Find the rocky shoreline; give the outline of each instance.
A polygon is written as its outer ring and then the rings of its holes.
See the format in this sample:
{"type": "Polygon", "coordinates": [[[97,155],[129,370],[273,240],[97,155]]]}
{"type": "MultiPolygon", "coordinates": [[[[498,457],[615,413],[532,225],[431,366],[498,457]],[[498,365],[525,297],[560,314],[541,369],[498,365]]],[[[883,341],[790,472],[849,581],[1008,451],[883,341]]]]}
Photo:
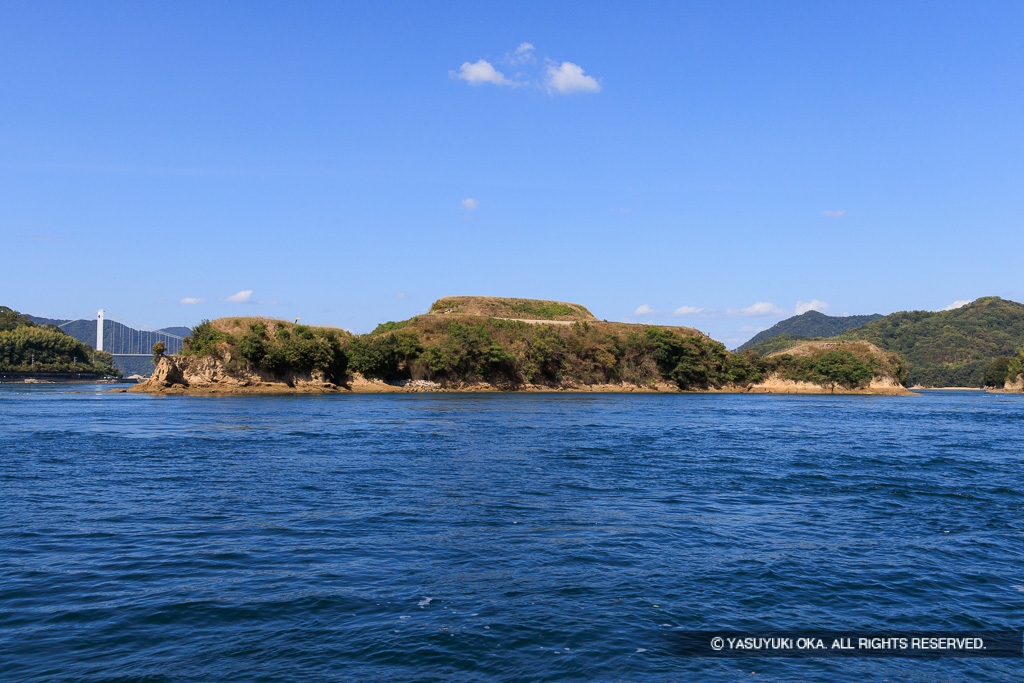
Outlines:
{"type": "Polygon", "coordinates": [[[807,382],[800,382],[772,376],[757,384],[725,386],[717,388],[684,390],[672,383],[658,382],[641,385],[628,383],[594,384],[563,382],[556,385],[523,384],[505,385],[482,382],[439,383],[425,380],[403,380],[389,381],[365,378],[358,374],[350,375],[347,382],[339,385],[329,381],[322,371],[276,375],[254,368],[247,363],[230,371],[219,359],[166,356],[161,358],[150,378],[130,388],[114,390],[120,392],[197,396],[215,395],[348,394],[419,393],[612,393],[685,394],[708,393],[917,396],[893,379],[876,377],[867,387],[851,389],[840,386],[824,386],[807,382]]]}

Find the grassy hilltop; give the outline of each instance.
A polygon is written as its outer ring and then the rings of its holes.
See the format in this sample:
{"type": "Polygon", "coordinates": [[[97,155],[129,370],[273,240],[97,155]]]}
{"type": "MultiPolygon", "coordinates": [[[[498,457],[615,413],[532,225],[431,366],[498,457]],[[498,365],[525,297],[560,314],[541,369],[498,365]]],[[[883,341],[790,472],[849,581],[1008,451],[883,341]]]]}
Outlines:
{"type": "Polygon", "coordinates": [[[366,378],[386,380],[427,380],[451,387],[484,383],[499,387],[629,384],[641,386],[667,383],[683,390],[749,386],[772,375],[795,380],[857,388],[897,366],[897,361],[859,352],[845,345],[813,353],[762,358],[753,353],[736,354],[693,328],[619,323],[599,321],[582,305],[551,301],[481,297],[450,297],[438,300],[427,313],[408,320],[381,324],[371,333],[355,337],[342,330],[312,327],[262,319],[228,318],[200,323],[186,341],[185,356],[215,357],[230,369],[244,364],[271,373],[322,371],[331,381],[342,385],[354,372],[366,378]]]}
{"type": "Polygon", "coordinates": [[[430,314],[443,314],[466,315],[524,320],[571,321],[595,321],[596,319],[588,309],[578,304],[556,301],[476,296],[456,296],[439,299],[430,308],[430,314]]]}

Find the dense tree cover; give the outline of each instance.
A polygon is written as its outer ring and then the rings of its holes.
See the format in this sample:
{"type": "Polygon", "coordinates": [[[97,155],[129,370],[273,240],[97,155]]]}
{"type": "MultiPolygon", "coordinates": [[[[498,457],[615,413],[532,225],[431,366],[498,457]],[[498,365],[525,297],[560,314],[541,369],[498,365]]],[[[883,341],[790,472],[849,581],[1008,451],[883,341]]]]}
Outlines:
{"type": "Polygon", "coordinates": [[[15,372],[64,373],[93,373],[105,375],[120,375],[113,365],[113,359],[110,354],[96,351],[71,337],[52,325],[40,326],[31,321],[28,317],[6,307],[0,307],[0,371],[15,372]]]}
{"type": "Polygon", "coordinates": [[[729,381],[730,371],[746,376],[750,369],[733,367],[723,345],[704,337],[651,327],[628,330],[622,325],[581,322],[570,325],[539,325],[493,318],[460,318],[448,320],[417,320],[413,326],[400,330],[369,335],[349,341],[350,369],[365,376],[392,379],[403,377],[450,382],[486,381],[499,384],[553,384],[568,380],[591,384],[626,381],[642,384],[669,379],[684,388],[708,387],[729,381]]]}
{"type": "MultiPolygon", "coordinates": [[[[985,374],[999,356],[1013,356],[1024,343],[1024,305],[994,297],[986,297],[958,309],[937,312],[923,311],[898,312],[838,335],[836,339],[864,339],[885,350],[895,352],[906,361],[909,373],[907,383],[912,385],[933,386],[991,386],[985,374]]],[[[763,356],[778,351],[805,340],[794,336],[778,335],[749,348],[763,356]]]]}
{"type": "Polygon", "coordinates": [[[806,356],[795,356],[784,354],[766,359],[770,369],[786,379],[808,382],[832,388],[839,386],[847,388],[866,387],[874,375],[880,370],[878,361],[869,356],[858,355],[848,350],[834,349],[806,356]]]}
{"type": "Polygon", "coordinates": [[[753,348],[770,350],[759,350],[761,356],[786,347],[780,345],[776,338],[781,337],[797,340],[833,337],[847,330],[860,327],[870,322],[881,319],[882,315],[878,314],[851,316],[829,316],[814,310],[781,321],[772,327],[757,334],[736,350],[740,352],[753,348]]]}
{"type": "Polygon", "coordinates": [[[983,375],[983,386],[988,387],[996,387],[1000,388],[1004,386],[1009,372],[1010,366],[1014,359],[1008,356],[1000,356],[987,366],[983,375]]]}
{"type": "Polygon", "coordinates": [[[1018,355],[1010,360],[1008,364],[1005,379],[1012,382],[1019,380],[1024,373],[1024,348],[1023,346],[1018,355]]]}
{"type": "Polygon", "coordinates": [[[19,327],[31,327],[36,325],[28,315],[22,314],[6,306],[0,306],[0,331],[12,330],[19,327]]]}
{"type": "Polygon", "coordinates": [[[348,360],[344,348],[344,338],[334,330],[296,325],[292,326],[276,325],[272,335],[264,322],[252,322],[245,334],[233,335],[219,329],[209,320],[203,320],[184,341],[183,355],[217,357],[227,362],[230,369],[242,362],[250,362],[254,367],[275,373],[322,371],[332,382],[345,382],[348,360]]]}
{"type": "Polygon", "coordinates": [[[909,368],[908,383],[926,386],[984,386],[984,372],[997,357],[1012,355],[1024,344],[1024,305],[996,297],[985,297],[961,308],[941,312],[916,311],[895,313],[861,327],[839,335],[839,339],[865,339],[886,350],[895,352],[906,360],[909,368]]]}
{"type": "Polygon", "coordinates": [[[659,381],[670,381],[685,390],[758,383],[772,373],[788,379],[849,387],[865,386],[874,375],[906,376],[899,359],[887,355],[881,360],[859,348],[824,351],[806,356],[781,356],[765,359],[753,352],[729,353],[723,345],[694,332],[679,329],[583,322],[566,325],[539,325],[489,318],[431,321],[416,319],[412,325],[397,331],[384,331],[349,340],[350,369],[369,377],[426,379],[444,382],[487,381],[500,384],[555,384],[566,380],[589,384],[627,382],[641,385],[659,381]]]}
{"type": "Polygon", "coordinates": [[[336,336],[332,331],[268,321],[252,323],[243,334],[237,323],[203,321],[186,341],[186,355],[214,355],[229,363],[245,362],[275,373],[321,368],[335,381],[344,381],[345,372],[359,373],[367,378],[429,380],[449,384],[486,382],[511,388],[526,384],[556,385],[567,382],[586,384],[671,382],[684,390],[755,384],[772,373],[791,379],[851,387],[864,385],[873,375],[895,370],[895,363],[880,364],[868,354],[863,358],[844,349],[822,354],[761,358],[755,352],[729,353],[722,344],[689,329],[583,321],[570,324],[531,324],[516,320],[471,316],[423,316],[399,323],[384,323],[371,333],[357,337],[336,336]]]}

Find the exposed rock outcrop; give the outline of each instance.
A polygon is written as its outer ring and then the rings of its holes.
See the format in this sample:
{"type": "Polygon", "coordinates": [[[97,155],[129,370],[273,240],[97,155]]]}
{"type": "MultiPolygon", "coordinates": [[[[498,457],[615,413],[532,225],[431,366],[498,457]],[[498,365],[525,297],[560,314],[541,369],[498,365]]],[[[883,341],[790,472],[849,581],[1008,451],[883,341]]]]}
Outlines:
{"type": "Polygon", "coordinates": [[[212,357],[164,356],[159,361],[150,378],[132,387],[127,391],[147,393],[320,393],[338,391],[343,389],[328,380],[320,369],[305,373],[291,372],[279,375],[260,370],[245,362],[235,364],[212,357]]]}

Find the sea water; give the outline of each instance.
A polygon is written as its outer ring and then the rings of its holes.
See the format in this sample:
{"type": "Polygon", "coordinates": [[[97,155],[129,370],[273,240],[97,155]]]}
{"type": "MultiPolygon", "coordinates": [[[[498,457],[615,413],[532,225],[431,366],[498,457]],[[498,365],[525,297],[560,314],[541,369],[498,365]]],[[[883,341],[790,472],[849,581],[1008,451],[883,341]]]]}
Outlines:
{"type": "Polygon", "coordinates": [[[0,680],[37,680],[735,680],[755,675],[764,680],[1021,680],[1024,661],[986,658],[695,658],[674,647],[673,635],[687,630],[746,629],[980,630],[1024,627],[1024,396],[930,391],[919,397],[714,395],[432,394],[209,398],[111,394],[106,386],[0,386],[0,680]]]}

